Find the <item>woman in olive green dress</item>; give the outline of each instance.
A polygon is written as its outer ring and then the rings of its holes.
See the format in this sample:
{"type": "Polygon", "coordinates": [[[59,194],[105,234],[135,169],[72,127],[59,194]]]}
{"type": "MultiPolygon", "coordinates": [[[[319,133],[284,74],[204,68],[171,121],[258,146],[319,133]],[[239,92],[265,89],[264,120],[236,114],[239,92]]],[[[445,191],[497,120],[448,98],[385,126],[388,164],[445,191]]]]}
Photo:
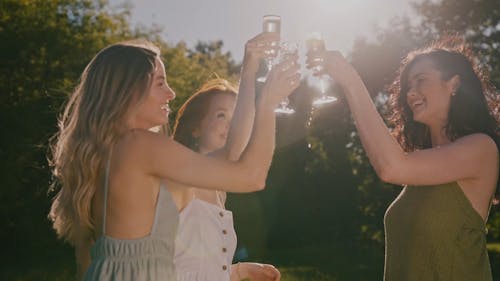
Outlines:
{"type": "Polygon", "coordinates": [[[483,72],[478,68],[476,60],[460,38],[448,37],[426,48],[411,52],[403,62],[398,76],[390,89],[393,108],[394,138],[378,113],[363,82],[355,70],[339,52],[309,53],[309,68],[318,65],[317,55],[323,57],[323,70],[316,75],[327,74],[343,87],[364,148],[376,172],[383,181],[404,186],[401,193],[388,209],[385,216],[386,250],[384,280],[391,281],[422,280],[492,280],[486,245],[486,234],[485,223],[497,188],[499,171],[498,156],[499,139],[496,133],[498,126],[498,109],[496,93],[490,86],[483,72]]]}

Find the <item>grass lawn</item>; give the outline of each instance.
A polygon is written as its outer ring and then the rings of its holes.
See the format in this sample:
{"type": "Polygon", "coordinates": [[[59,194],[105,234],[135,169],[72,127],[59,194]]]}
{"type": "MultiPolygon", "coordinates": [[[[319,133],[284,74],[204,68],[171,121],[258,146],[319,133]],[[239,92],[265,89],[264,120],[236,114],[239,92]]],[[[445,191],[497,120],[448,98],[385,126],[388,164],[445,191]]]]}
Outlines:
{"type": "MultiPolygon", "coordinates": [[[[29,266],[25,264],[16,266],[9,266],[0,271],[0,280],[25,281],[50,281],[70,281],[74,280],[74,272],[73,255],[66,255],[66,259],[59,255],[54,255],[52,259],[39,260],[36,262],[32,260],[29,266]]],[[[333,276],[331,272],[331,268],[323,268],[320,266],[302,266],[297,264],[295,265],[286,265],[278,266],[281,273],[281,281],[350,281],[352,280],[339,279],[333,276]]],[[[488,247],[494,281],[500,281],[500,243],[491,243],[486,246],[488,247]]],[[[382,277],[378,272],[370,277],[369,280],[374,280],[381,281],[382,277]]],[[[382,266],[381,264],[376,266],[382,266]]]]}

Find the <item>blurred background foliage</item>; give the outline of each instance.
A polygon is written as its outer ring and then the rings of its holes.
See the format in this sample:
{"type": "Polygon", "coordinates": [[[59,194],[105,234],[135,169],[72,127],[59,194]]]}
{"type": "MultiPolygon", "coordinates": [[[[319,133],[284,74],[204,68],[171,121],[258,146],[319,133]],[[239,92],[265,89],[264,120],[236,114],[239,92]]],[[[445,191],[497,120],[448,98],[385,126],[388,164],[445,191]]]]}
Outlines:
{"type": "MultiPolygon", "coordinates": [[[[102,48],[111,43],[134,38],[147,38],[161,47],[169,83],[178,95],[172,106],[175,111],[204,81],[218,76],[237,83],[240,67],[230,53],[222,51],[223,41],[200,42],[192,49],[182,42],[171,44],[161,39],[161,26],[131,26],[130,21],[130,6],[111,9],[108,1],[40,0],[1,0],[0,8],[0,128],[3,133],[0,139],[0,241],[5,241],[0,256],[0,280],[72,280],[75,272],[73,250],[57,238],[46,216],[54,193],[48,191],[51,175],[46,159],[48,139],[56,132],[57,117],[87,63],[102,48]]],[[[273,263],[281,268],[284,280],[382,280],[384,247],[383,218],[385,210],[401,189],[380,181],[369,164],[356,133],[348,107],[339,90],[333,84],[329,91],[340,99],[333,105],[313,110],[310,103],[318,89],[304,81],[291,97],[292,105],[298,112],[292,116],[278,119],[277,148],[266,191],[255,193],[229,196],[227,207],[233,211],[239,240],[235,261],[249,260],[273,263]]],[[[463,33],[479,55],[482,63],[491,73],[491,81],[500,87],[500,4],[494,0],[427,0],[412,4],[420,17],[418,24],[405,17],[394,18],[388,28],[375,28],[376,40],[358,38],[348,57],[363,78],[381,113],[388,113],[386,86],[392,81],[401,60],[409,51],[427,43],[446,31],[463,33]]],[[[495,206],[490,213],[488,239],[494,279],[500,281],[500,213],[495,206]]]]}

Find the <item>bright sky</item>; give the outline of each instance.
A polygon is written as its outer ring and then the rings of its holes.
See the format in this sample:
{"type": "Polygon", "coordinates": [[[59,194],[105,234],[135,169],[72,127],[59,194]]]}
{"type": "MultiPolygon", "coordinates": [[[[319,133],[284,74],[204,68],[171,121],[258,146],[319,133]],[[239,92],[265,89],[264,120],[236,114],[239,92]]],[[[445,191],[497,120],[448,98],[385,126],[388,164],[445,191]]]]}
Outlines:
{"type": "Polygon", "coordinates": [[[126,2],[132,5],[132,23],[149,26],[154,23],[164,27],[163,37],[168,42],[174,44],[180,41],[185,41],[191,48],[198,40],[205,41],[223,40],[224,44],[224,51],[230,51],[236,61],[241,62],[245,42],[252,37],[260,32],[262,28],[262,16],[268,14],[276,14],[282,16],[281,35],[283,41],[293,41],[299,43],[301,49],[305,49],[304,42],[310,32],[321,32],[326,41],[327,48],[340,50],[346,54],[350,51],[355,38],[362,37],[372,38],[375,24],[385,27],[393,17],[406,15],[415,16],[409,3],[419,0],[209,0],[109,0],[112,6],[126,2]]]}

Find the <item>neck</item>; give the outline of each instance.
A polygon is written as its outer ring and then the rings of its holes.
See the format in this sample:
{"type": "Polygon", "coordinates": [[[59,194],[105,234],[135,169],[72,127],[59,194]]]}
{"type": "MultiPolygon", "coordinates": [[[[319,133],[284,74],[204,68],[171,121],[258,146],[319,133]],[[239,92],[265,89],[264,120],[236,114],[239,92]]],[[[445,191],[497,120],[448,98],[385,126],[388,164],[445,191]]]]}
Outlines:
{"type": "MultiPolygon", "coordinates": [[[[138,129],[149,130],[159,126],[153,126],[155,125],[145,123],[133,118],[131,118],[127,120],[126,124],[126,128],[127,130],[138,129]]],[[[159,130],[159,127],[157,130],[152,130],[156,132],[160,131],[159,130]]]]}
{"type": "Polygon", "coordinates": [[[450,143],[450,141],[447,135],[446,136],[446,131],[444,126],[440,125],[441,126],[429,126],[430,133],[431,139],[432,147],[437,147],[450,143]]]}

